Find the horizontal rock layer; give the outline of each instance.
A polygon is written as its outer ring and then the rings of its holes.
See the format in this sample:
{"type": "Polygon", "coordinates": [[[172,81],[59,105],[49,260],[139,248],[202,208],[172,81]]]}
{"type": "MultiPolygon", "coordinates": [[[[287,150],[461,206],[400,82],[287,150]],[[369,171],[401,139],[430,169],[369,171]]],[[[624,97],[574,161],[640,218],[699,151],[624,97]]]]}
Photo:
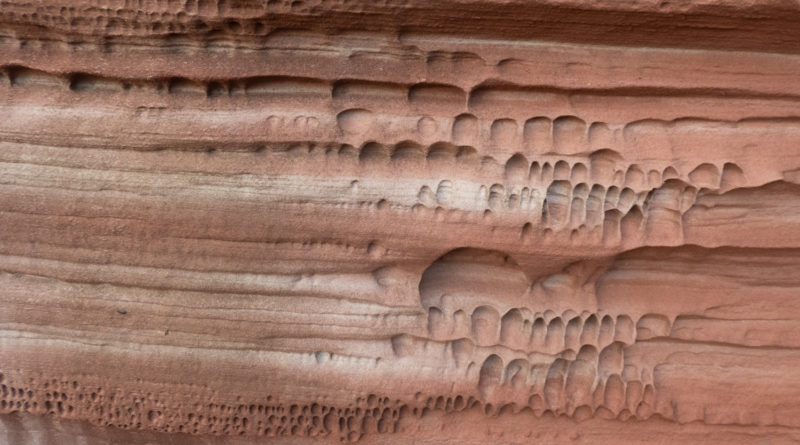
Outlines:
{"type": "Polygon", "coordinates": [[[167,1],[4,2],[0,14],[0,312],[0,443],[247,443],[268,440],[278,443],[377,443],[662,442],[793,442],[800,439],[800,327],[800,151],[800,60],[793,37],[800,26],[800,9],[783,2],[539,2],[327,2],[167,1]]]}

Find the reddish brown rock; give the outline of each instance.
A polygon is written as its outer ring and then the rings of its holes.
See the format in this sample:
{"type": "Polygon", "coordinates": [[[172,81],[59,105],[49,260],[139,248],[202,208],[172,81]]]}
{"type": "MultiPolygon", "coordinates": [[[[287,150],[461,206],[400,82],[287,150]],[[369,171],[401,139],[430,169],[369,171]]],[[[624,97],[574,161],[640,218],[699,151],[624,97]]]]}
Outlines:
{"type": "Polygon", "coordinates": [[[794,443],[800,434],[800,145],[800,5],[774,0],[588,2],[579,0],[397,2],[241,1],[62,1],[5,2],[0,9],[0,287],[0,444],[109,443],[466,443],[794,443]]]}

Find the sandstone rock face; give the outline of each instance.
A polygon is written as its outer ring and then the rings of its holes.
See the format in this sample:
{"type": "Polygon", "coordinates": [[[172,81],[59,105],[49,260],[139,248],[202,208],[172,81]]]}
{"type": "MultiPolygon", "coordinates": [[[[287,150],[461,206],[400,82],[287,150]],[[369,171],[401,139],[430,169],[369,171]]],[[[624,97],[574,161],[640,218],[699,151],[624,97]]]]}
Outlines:
{"type": "Polygon", "coordinates": [[[217,0],[8,0],[0,4],[0,285],[0,444],[458,443],[788,443],[800,441],[800,45],[800,4],[774,0],[635,1],[537,0],[350,1],[217,0]]]}

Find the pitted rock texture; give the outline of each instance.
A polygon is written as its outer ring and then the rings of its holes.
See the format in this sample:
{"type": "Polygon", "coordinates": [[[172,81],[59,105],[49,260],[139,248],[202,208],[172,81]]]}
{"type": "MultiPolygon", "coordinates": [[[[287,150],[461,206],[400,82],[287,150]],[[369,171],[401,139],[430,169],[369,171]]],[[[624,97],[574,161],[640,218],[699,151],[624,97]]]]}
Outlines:
{"type": "Polygon", "coordinates": [[[800,4],[775,0],[638,1],[532,0],[361,1],[150,0],[14,1],[0,2],[0,263],[0,443],[17,444],[481,443],[797,443],[800,437],[800,94],[800,4]]]}

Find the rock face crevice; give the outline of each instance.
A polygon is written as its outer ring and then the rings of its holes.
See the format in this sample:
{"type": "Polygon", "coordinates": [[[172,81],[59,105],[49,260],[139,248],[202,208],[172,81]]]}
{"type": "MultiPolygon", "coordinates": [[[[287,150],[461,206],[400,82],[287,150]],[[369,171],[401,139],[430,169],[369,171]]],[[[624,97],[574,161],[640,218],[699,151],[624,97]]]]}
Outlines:
{"type": "Polygon", "coordinates": [[[388,443],[662,443],[665,437],[688,443],[786,443],[800,441],[800,302],[800,52],[794,38],[800,30],[800,7],[771,0],[682,2],[488,1],[122,1],[87,1],[5,2],[0,6],[0,373],[0,443],[388,443]]]}

